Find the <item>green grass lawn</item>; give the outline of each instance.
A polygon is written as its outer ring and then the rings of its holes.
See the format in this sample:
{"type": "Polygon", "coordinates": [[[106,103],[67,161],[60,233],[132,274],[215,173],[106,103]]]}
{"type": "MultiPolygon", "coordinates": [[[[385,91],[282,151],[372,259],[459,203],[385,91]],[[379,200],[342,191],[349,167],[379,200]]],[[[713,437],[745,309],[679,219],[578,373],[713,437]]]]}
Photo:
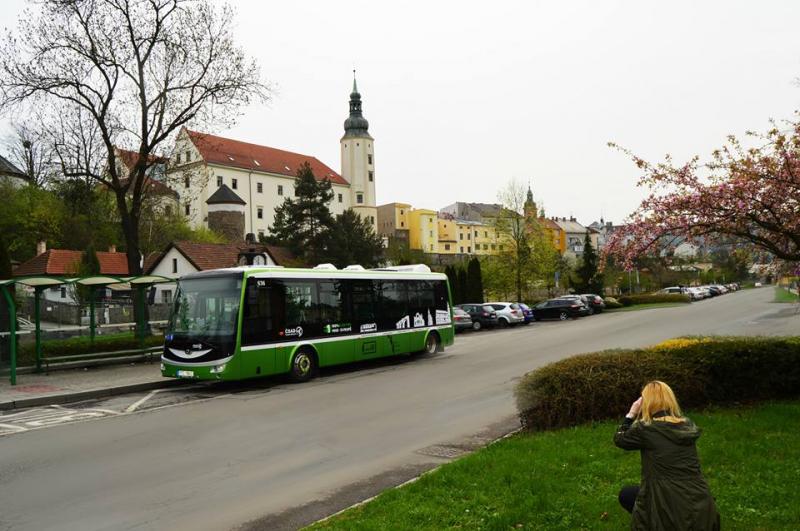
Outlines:
{"type": "MultiPolygon", "coordinates": [[[[316,529],[370,530],[385,529],[564,529],[627,529],[630,516],[618,505],[617,494],[621,485],[638,483],[640,469],[638,453],[618,450],[611,440],[617,423],[607,422],[594,425],[534,434],[518,434],[432,472],[406,487],[387,491],[373,501],[312,527],[316,529]]],[[[797,487],[800,474],[800,402],[783,402],[733,409],[710,409],[690,416],[704,429],[698,444],[703,469],[718,504],[724,529],[761,530],[796,530],[800,521],[800,491],[797,487]]]]}
{"type": "Polygon", "coordinates": [[[633,305],[626,307],[611,309],[603,310],[606,312],[619,312],[634,311],[650,309],[661,308],[673,307],[680,306],[684,306],[691,303],[679,302],[670,302],[668,303],[651,303],[645,304],[633,305]]]}
{"type": "Polygon", "coordinates": [[[794,303],[799,301],[798,296],[784,288],[776,286],[775,289],[775,297],[774,302],[781,303],[794,303]]]}

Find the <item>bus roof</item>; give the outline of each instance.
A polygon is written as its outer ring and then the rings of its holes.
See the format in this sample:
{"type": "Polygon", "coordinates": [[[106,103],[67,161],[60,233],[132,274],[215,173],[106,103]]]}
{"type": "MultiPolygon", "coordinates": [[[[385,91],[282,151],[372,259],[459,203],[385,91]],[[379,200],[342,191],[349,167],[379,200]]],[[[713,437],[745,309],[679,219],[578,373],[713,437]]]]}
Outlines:
{"type": "Polygon", "coordinates": [[[180,278],[196,278],[231,275],[244,275],[244,277],[271,278],[350,278],[373,279],[385,279],[394,278],[398,279],[439,280],[446,280],[447,276],[442,273],[403,270],[398,271],[391,268],[369,269],[338,269],[290,268],[279,266],[240,266],[229,268],[210,270],[188,274],[180,278]]]}

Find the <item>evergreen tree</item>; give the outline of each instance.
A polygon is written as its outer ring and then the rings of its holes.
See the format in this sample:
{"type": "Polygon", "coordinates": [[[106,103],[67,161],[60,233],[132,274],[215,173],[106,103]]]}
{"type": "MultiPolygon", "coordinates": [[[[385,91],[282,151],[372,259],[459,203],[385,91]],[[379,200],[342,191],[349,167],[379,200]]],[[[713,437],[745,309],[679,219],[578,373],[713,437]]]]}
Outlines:
{"type": "Polygon", "coordinates": [[[585,236],[582,262],[580,266],[577,270],[578,289],[584,292],[589,292],[601,294],[603,287],[603,280],[602,276],[598,274],[598,257],[592,245],[588,231],[585,236]]]}
{"type": "MultiPolygon", "coordinates": [[[[80,262],[76,264],[74,273],[79,277],[86,277],[98,275],[102,272],[93,242],[90,242],[82,255],[80,262]]],[[[73,297],[77,300],[80,306],[88,304],[91,291],[90,287],[77,284],[70,285],[73,297]]]]}
{"type": "Polygon", "coordinates": [[[482,276],[480,261],[475,256],[468,262],[467,273],[467,282],[470,302],[481,303],[484,301],[484,294],[482,276]]]}
{"type": "Polygon", "coordinates": [[[459,296],[459,304],[464,303],[471,303],[476,301],[468,300],[470,295],[468,290],[467,275],[466,271],[461,265],[457,269],[457,289],[459,296]]]}
{"type": "Polygon", "coordinates": [[[298,170],[295,185],[295,198],[287,197],[282,205],[276,208],[274,225],[270,227],[268,242],[288,247],[295,255],[302,258],[307,263],[313,265],[325,260],[325,244],[334,221],[328,206],[334,195],[330,181],[326,179],[317,181],[310,166],[306,161],[298,170]]]}
{"type": "Polygon", "coordinates": [[[455,268],[451,265],[447,265],[444,272],[448,279],[452,299],[454,304],[461,304],[460,299],[457,292],[458,286],[457,274],[455,268]]]}
{"type": "Polygon", "coordinates": [[[347,209],[343,214],[337,215],[326,241],[326,260],[341,268],[354,264],[359,264],[366,268],[379,266],[383,250],[381,238],[374,232],[370,223],[362,218],[351,209],[347,209]]]}

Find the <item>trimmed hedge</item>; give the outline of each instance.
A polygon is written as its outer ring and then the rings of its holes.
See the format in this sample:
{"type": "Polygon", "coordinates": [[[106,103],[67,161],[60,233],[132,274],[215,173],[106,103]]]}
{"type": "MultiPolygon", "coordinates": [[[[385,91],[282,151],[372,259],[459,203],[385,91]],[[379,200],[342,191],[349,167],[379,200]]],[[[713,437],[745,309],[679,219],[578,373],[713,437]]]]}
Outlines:
{"type": "Polygon", "coordinates": [[[632,305],[661,303],[690,303],[691,299],[689,295],[681,294],[644,294],[640,295],[631,295],[621,296],[619,299],[619,303],[626,307],[632,305]]]}
{"type": "Polygon", "coordinates": [[[623,306],[616,298],[612,297],[605,297],[604,300],[605,305],[606,309],[615,309],[622,308],[623,306]]]}
{"type": "Polygon", "coordinates": [[[646,382],[656,379],[667,382],[674,390],[682,407],[695,408],[713,404],[800,397],[800,338],[774,338],[714,337],[671,340],[652,348],[608,351],[575,356],[550,364],[525,375],[514,390],[523,429],[534,430],[572,426],[592,421],[620,418],[626,413],[646,382]]]}
{"type": "MultiPolygon", "coordinates": [[[[49,357],[68,356],[101,352],[109,352],[131,350],[139,347],[139,342],[131,332],[111,335],[97,335],[93,343],[88,336],[78,336],[65,339],[42,341],[42,357],[49,357]]],[[[35,358],[35,343],[25,343],[19,350],[19,362],[33,362],[35,358]]],[[[145,338],[144,343],[145,347],[151,347],[163,344],[164,339],[163,335],[153,335],[145,338]]]]}

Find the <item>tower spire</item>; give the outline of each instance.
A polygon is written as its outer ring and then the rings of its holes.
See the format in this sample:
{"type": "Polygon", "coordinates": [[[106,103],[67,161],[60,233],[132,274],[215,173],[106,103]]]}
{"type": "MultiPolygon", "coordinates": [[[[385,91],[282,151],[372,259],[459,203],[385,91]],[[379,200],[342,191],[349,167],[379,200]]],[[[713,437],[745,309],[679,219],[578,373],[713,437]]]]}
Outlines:
{"type": "Polygon", "coordinates": [[[352,92],[353,94],[357,94],[358,92],[356,80],[356,70],[354,67],[353,72],[353,88],[352,92]]]}
{"type": "Polygon", "coordinates": [[[350,95],[349,110],[349,117],[344,121],[345,137],[358,137],[371,138],[368,131],[369,124],[367,120],[363,117],[361,96],[358,91],[356,79],[356,70],[353,68],[353,89],[350,95]]]}

